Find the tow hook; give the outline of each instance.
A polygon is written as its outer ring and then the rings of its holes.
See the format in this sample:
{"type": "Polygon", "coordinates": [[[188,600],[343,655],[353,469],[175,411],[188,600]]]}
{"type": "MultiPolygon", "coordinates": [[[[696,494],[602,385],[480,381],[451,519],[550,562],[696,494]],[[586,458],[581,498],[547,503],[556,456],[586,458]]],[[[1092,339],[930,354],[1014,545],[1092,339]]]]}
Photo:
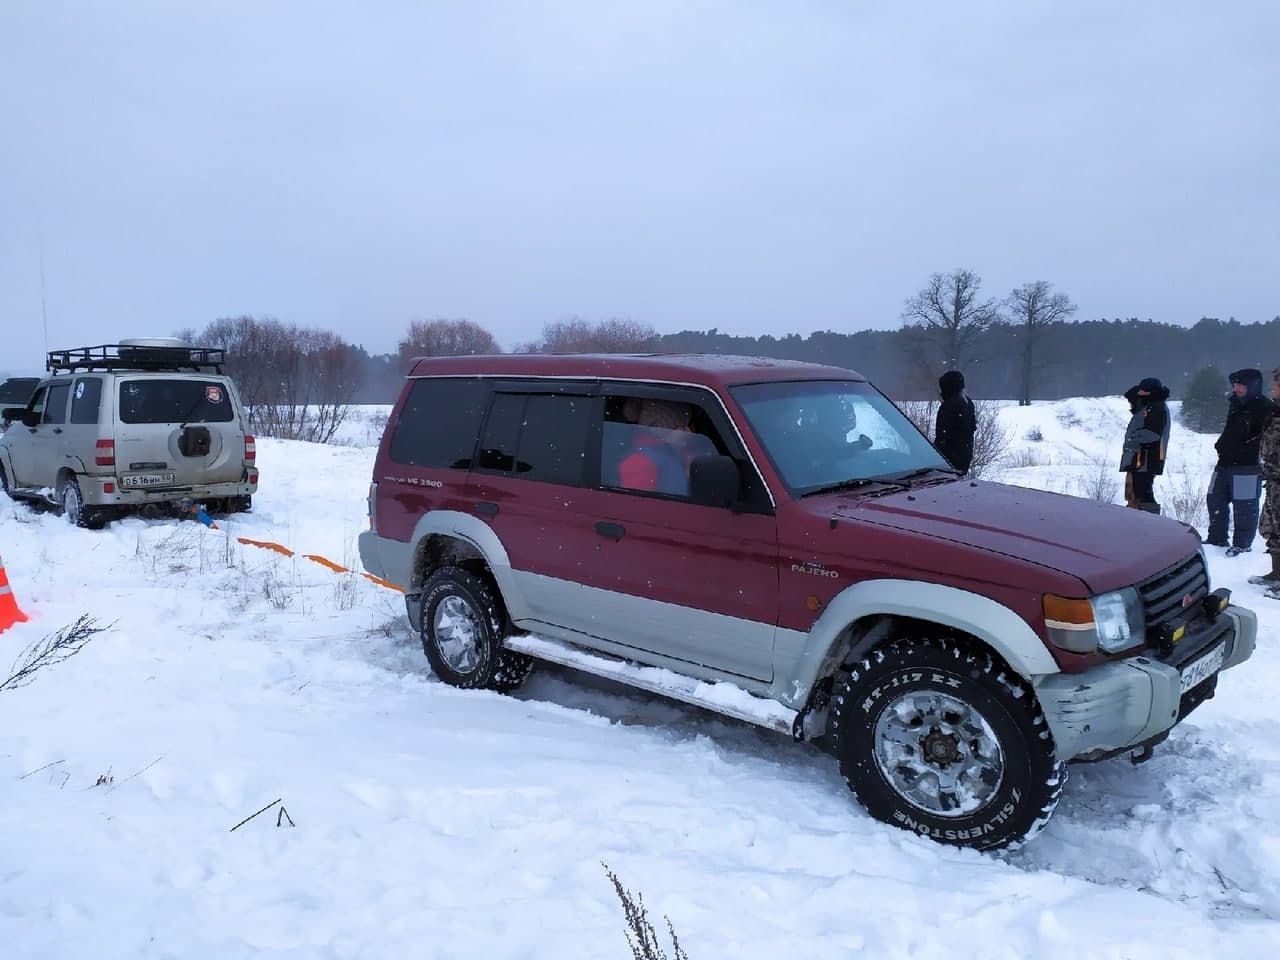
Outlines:
{"type": "Polygon", "coordinates": [[[1146,762],[1152,758],[1154,754],[1154,747],[1150,744],[1144,744],[1141,749],[1133,752],[1130,756],[1130,762],[1135,766],[1146,762]]]}

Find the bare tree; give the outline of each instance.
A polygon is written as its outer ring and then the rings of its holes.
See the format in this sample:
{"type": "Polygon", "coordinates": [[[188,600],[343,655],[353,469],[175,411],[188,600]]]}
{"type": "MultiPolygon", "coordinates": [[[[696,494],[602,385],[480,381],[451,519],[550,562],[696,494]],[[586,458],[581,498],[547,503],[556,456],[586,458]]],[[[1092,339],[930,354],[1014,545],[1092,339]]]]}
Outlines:
{"type": "Polygon", "coordinates": [[[1019,329],[1019,334],[1022,338],[1022,360],[1020,405],[1029,406],[1031,401],[1031,384],[1035,366],[1034,352],[1037,346],[1054,325],[1065,322],[1078,308],[1065,293],[1052,293],[1052,284],[1041,280],[1025,284],[1013,290],[1005,302],[1009,315],[1010,324],[1019,329]]]}
{"type": "Polygon", "coordinates": [[[974,360],[973,350],[976,339],[1000,318],[997,302],[992,299],[980,300],[981,278],[971,270],[957,269],[948,274],[934,273],[924,288],[906,301],[901,316],[904,328],[912,334],[908,341],[918,363],[933,376],[940,369],[962,369],[974,360]]]}
{"type": "MultiPolygon", "coordinates": [[[[1010,432],[1001,424],[999,403],[990,401],[976,401],[975,406],[976,424],[973,455],[968,475],[978,479],[994,476],[1002,466],[1011,443],[1010,432]]],[[[896,405],[930,441],[934,441],[938,400],[900,401],[896,405]]]]}
{"type": "Polygon", "coordinates": [[[234,379],[249,417],[250,428],[259,435],[328,443],[345,419],[361,378],[357,351],[333,332],[300,327],[270,318],[239,317],[215,320],[196,338],[202,346],[220,347],[227,351],[226,372],[234,379]]]}
{"type": "Polygon", "coordinates": [[[416,320],[410,323],[405,336],[398,344],[398,353],[402,367],[407,370],[410,362],[418,357],[457,356],[502,353],[501,347],[491,333],[478,324],[466,319],[438,319],[416,320]]]}
{"type": "Polygon", "coordinates": [[[595,322],[574,316],[571,320],[550,322],[544,325],[541,338],[537,341],[517,348],[517,352],[532,353],[602,353],[609,354],[639,352],[652,349],[658,338],[657,332],[650,324],[617,317],[595,322]]]}

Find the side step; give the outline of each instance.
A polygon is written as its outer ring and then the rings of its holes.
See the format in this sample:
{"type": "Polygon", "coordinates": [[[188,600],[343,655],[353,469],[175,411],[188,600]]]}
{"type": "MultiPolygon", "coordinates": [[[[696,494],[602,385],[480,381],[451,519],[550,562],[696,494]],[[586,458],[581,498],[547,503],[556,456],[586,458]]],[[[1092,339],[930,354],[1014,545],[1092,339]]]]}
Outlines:
{"type": "Polygon", "coordinates": [[[787,734],[792,734],[797,712],[775,701],[753,695],[728,682],[706,682],[662,668],[644,666],[582,649],[570,644],[531,634],[509,636],[504,643],[508,649],[600,677],[617,681],[628,686],[706,709],[720,714],[787,734]]]}

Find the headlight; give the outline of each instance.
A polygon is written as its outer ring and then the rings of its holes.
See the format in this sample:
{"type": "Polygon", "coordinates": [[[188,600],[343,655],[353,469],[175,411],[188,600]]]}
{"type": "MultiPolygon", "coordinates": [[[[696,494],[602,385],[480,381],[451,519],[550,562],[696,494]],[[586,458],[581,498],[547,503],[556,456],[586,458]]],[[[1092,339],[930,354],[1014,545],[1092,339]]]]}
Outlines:
{"type": "Polygon", "coordinates": [[[1136,589],[1128,588],[1094,597],[1091,602],[1094,614],[1098,646],[1106,652],[1116,652],[1136,645],[1144,641],[1145,621],[1143,607],[1136,589]]]}
{"type": "Polygon", "coordinates": [[[1110,654],[1137,645],[1145,639],[1145,620],[1141,600],[1135,588],[1127,588],[1087,599],[1045,595],[1043,602],[1046,624],[1050,641],[1060,648],[1078,653],[1092,653],[1099,649],[1110,654]]]}

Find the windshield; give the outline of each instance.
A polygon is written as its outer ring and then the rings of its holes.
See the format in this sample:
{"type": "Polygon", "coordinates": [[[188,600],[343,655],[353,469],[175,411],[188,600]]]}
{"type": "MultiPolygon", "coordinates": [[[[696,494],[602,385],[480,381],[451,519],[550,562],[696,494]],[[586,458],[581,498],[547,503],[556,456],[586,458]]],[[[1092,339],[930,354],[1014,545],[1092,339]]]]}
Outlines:
{"type": "Polygon", "coordinates": [[[891,402],[865,381],[793,381],[745,385],[730,389],[793,497],[880,480],[887,482],[936,469],[954,474],[953,469],[905,416],[891,402]]]}

